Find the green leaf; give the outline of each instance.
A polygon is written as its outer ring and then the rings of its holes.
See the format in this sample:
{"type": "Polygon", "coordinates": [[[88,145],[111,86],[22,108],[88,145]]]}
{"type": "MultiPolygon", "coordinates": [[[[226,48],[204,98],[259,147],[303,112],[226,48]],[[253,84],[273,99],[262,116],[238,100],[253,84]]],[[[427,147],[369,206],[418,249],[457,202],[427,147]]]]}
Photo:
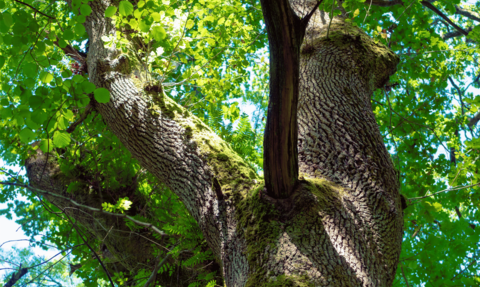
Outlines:
{"type": "Polygon", "coordinates": [[[133,11],[133,6],[130,2],[126,1],[121,1],[119,5],[119,11],[122,16],[126,16],[130,15],[133,11]]]}
{"type": "Polygon", "coordinates": [[[74,117],[74,113],[70,110],[67,110],[64,114],[64,116],[67,120],[72,121],[73,121],[74,117]]]}
{"type": "Polygon", "coordinates": [[[32,108],[36,108],[40,106],[43,102],[42,98],[39,96],[33,96],[29,98],[29,104],[32,108]]]}
{"type": "Polygon", "coordinates": [[[5,58],[2,56],[0,56],[0,69],[4,66],[5,62],[5,58]]]}
{"type": "Polygon", "coordinates": [[[35,133],[31,130],[28,128],[24,128],[26,129],[21,130],[19,134],[20,139],[23,143],[27,144],[35,138],[35,133]]]}
{"type": "Polygon", "coordinates": [[[146,33],[150,31],[150,26],[151,26],[148,22],[144,19],[139,22],[139,27],[141,31],[146,33]]]}
{"type": "Polygon", "coordinates": [[[44,153],[51,152],[53,149],[53,143],[51,139],[43,139],[40,144],[40,148],[44,153]]]}
{"type": "Polygon", "coordinates": [[[67,190],[68,193],[71,193],[76,191],[79,190],[84,187],[84,184],[80,182],[75,182],[77,181],[73,182],[72,182],[68,185],[67,190]]]}
{"type": "Polygon", "coordinates": [[[166,37],[166,33],[163,27],[159,26],[154,26],[151,31],[151,34],[156,41],[160,41],[164,39],[166,37]]]}
{"type": "Polygon", "coordinates": [[[360,13],[360,10],[358,9],[356,9],[353,14],[353,18],[357,17],[360,13]]]}
{"type": "Polygon", "coordinates": [[[131,20],[130,18],[129,25],[130,25],[132,29],[136,29],[138,25],[137,21],[133,18],[131,20]]]}
{"type": "Polygon", "coordinates": [[[40,80],[44,83],[50,83],[53,79],[53,75],[47,72],[43,71],[40,74],[40,80]]]}
{"type": "Polygon", "coordinates": [[[113,6],[108,7],[105,11],[105,17],[110,17],[114,16],[117,11],[117,8],[113,6]]]}
{"type": "Polygon", "coordinates": [[[25,122],[27,126],[28,127],[33,130],[36,130],[40,128],[40,125],[35,122],[34,122],[30,119],[26,119],[25,122]]]}
{"type": "MultiPolygon", "coordinates": [[[[194,26],[195,22],[191,19],[190,18],[187,22],[186,27],[188,29],[190,29],[194,26]]],[[[224,20],[222,21],[224,22],[225,19],[224,18],[220,18],[224,20]]],[[[219,20],[219,23],[220,25],[224,23],[222,23],[221,24],[219,20]]]]}
{"type": "Polygon", "coordinates": [[[418,34],[418,36],[424,38],[428,38],[430,37],[430,33],[427,31],[420,31],[418,34]]]}
{"type": "Polygon", "coordinates": [[[75,34],[80,37],[84,35],[86,31],[84,25],[80,24],[76,24],[74,30],[75,30],[75,34]]]}
{"type": "Polygon", "coordinates": [[[92,83],[88,81],[83,81],[81,84],[81,86],[85,94],[89,94],[93,92],[96,88],[96,86],[92,83]]]}
{"type": "Polygon", "coordinates": [[[103,88],[99,88],[94,91],[94,97],[97,102],[102,103],[106,103],[110,101],[110,93],[107,89],[103,88]]]}
{"type": "Polygon", "coordinates": [[[87,16],[91,14],[92,10],[90,6],[86,4],[82,4],[80,8],[80,10],[81,14],[87,16]]]}
{"type": "Polygon", "coordinates": [[[3,16],[3,20],[4,24],[8,27],[11,27],[13,24],[13,19],[11,14],[7,12],[5,12],[1,15],[3,16]]]}
{"type": "Polygon", "coordinates": [[[71,139],[69,134],[65,132],[61,131],[55,131],[53,138],[53,143],[54,143],[56,147],[62,148],[68,146],[70,143],[71,139]]]}
{"type": "Polygon", "coordinates": [[[72,79],[74,82],[79,83],[84,81],[84,77],[80,75],[74,75],[72,79]]]}
{"type": "Polygon", "coordinates": [[[23,70],[24,74],[28,77],[33,78],[37,76],[37,65],[33,63],[27,63],[23,65],[23,70]]]}
{"type": "Polygon", "coordinates": [[[67,41],[73,40],[75,37],[75,36],[74,32],[70,29],[66,29],[63,34],[63,39],[67,41]]]}
{"type": "Polygon", "coordinates": [[[434,208],[436,212],[438,212],[442,211],[443,208],[441,204],[437,202],[433,203],[432,205],[434,208]]]}
{"type": "Polygon", "coordinates": [[[68,122],[66,121],[64,117],[59,117],[57,120],[57,124],[58,128],[62,130],[66,130],[68,126],[68,122]]]}
{"type": "Polygon", "coordinates": [[[76,19],[77,23],[81,24],[85,23],[86,19],[86,16],[84,15],[78,15],[76,19]]]}

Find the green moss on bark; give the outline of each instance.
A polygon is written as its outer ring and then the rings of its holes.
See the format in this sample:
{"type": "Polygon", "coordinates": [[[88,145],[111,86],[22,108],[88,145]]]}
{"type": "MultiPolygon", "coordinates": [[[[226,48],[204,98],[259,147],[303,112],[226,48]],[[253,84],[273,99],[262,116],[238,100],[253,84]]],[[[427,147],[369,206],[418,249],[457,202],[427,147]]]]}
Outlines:
{"type": "Polygon", "coordinates": [[[218,136],[205,124],[198,118],[170,98],[166,96],[162,90],[149,89],[145,88],[145,90],[148,94],[154,100],[151,109],[157,110],[160,114],[175,120],[177,124],[184,128],[184,132],[185,140],[195,143],[201,156],[207,161],[208,165],[214,173],[221,187],[223,194],[228,198],[235,192],[240,192],[244,198],[254,184],[254,180],[259,180],[258,176],[254,170],[244,162],[244,160],[223,140],[218,136]]]}
{"type": "Polygon", "coordinates": [[[281,228],[281,224],[277,221],[279,213],[273,205],[261,199],[260,194],[264,188],[264,183],[255,186],[257,187],[244,198],[235,198],[236,208],[237,228],[237,232],[245,237],[247,244],[247,259],[252,272],[246,286],[264,286],[267,277],[265,272],[262,268],[262,262],[268,254],[266,252],[268,246],[274,248],[280,234],[281,228]]]}
{"type": "Polygon", "coordinates": [[[315,284],[311,283],[308,276],[291,276],[281,275],[270,281],[265,284],[267,285],[262,285],[260,286],[271,287],[313,287],[314,285],[315,284]]]}

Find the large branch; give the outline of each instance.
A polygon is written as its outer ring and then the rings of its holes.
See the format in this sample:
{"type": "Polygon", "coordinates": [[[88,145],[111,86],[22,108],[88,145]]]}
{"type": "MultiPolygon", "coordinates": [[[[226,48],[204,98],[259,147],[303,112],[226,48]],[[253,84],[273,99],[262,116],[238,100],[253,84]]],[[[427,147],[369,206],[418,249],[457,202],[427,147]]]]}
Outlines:
{"type": "Polygon", "coordinates": [[[479,120],[480,122],[480,112],[478,113],[472,118],[471,118],[467,124],[470,128],[474,126],[478,123],[479,120]]]}
{"type": "Polygon", "coordinates": [[[455,5],[456,10],[455,13],[466,17],[472,20],[480,22],[480,14],[476,13],[476,12],[465,9],[457,5],[455,5]]]}
{"type": "Polygon", "coordinates": [[[264,144],[264,170],[267,193],[274,198],[287,198],[291,193],[298,178],[298,160],[297,141],[298,137],[297,116],[297,111],[299,76],[300,47],[305,33],[305,26],[302,21],[293,11],[288,0],[262,0],[261,3],[268,34],[270,53],[270,94],[267,121],[265,129],[264,144]]]}
{"type": "MultiPolygon", "coordinates": [[[[465,35],[459,31],[452,31],[454,32],[449,32],[442,36],[442,37],[443,40],[447,40],[456,37],[465,35]]],[[[473,30],[474,27],[468,27],[465,31],[468,33],[473,30]]],[[[468,39],[467,40],[468,42],[468,39]]]]}
{"type": "Polygon", "coordinates": [[[19,270],[17,273],[13,273],[12,277],[10,279],[6,284],[5,287],[10,287],[14,286],[15,283],[19,280],[28,272],[28,268],[19,268],[19,270]]]}
{"type": "Polygon", "coordinates": [[[428,8],[441,17],[448,23],[458,31],[467,37],[468,33],[460,27],[454,23],[444,14],[437,8],[432,4],[426,1],[421,1],[421,4],[426,7],[428,8]]]}

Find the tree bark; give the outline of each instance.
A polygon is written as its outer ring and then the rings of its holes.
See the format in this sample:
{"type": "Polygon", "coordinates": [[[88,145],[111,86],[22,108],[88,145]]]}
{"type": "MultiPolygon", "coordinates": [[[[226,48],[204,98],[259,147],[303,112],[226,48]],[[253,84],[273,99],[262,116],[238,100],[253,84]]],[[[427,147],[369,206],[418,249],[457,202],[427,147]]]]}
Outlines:
{"type": "MultiPolygon", "coordinates": [[[[103,46],[101,36],[115,33],[115,26],[103,17],[107,5],[115,5],[107,1],[91,1],[92,14],[87,17],[86,26],[90,41],[88,60],[88,73],[91,82],[110,91],[112,100],[105,104],[95,104],[95,108],[102,116],[111,130],[139,162],[144,167],[178,195],[199,225],[209,246],[221,265],[226,286],[264,286],[273,280],[278,284],[325,286],[390,286],[395,275],[401,248],[403,220],[398,179],[392,162],[384,145],[371,108],[370,98],[374,90],[383,86],[395,71],[398,60],[395,54],[382,44],[376,43],[360,30],[347,24],[340,18],[329,19],[324,11],[316,11],[310,19],[300,51],[298,115],[298,143],[300,176],[288,199],[269,193],[254,171],[224,142],[196,117],[163,94],[160,84],[148,83],[137,87],[132,79],[135,68],[127,57],[103,46]]],[[[290,0],[291,7],[300,19],[311,12],[317,1],[290,0]]]]}
{"type": "Polygon", "coordinates": [[[298,137],[297,116],[297,104],[298,100],[300,47],[303,40],[305,25],[293,11],[288,0],[262,0],[262,9],[269,37],[270,67],[270,95],[264,141],[264,170],[266,190],[269,195],[276,198],[288,198],[292,193],[298,177],[297,141],[298,137]]]}

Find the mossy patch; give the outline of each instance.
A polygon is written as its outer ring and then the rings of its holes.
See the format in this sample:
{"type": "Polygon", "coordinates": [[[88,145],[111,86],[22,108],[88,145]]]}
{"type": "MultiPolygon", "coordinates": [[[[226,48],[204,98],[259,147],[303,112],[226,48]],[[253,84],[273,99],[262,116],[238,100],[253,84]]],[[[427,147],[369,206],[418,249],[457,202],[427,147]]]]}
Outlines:
{"type": "Polygon", "coordinates": [[[265,253],[267,246],[275,247],[275,244],[280,234],[281,228],[278,219],[280,215],[276,208],[271,204],[261,199],[259,194],[264,188],[264,183],[258,185],[246,198],[235,198],[236,211],[235,213],[238,224],[237,227],[237,232],[245,237],[247,244],[247,258],[249,265],[254,271],[246,286],[263,286],[266,277],[264,272],[261,268],[262,263],[261,261],[265,253]]]}
{"type": "Polygon", "coordinates": [[[226,161],[230,158],[225,154],[223,153],[219,153],[218,155],[217,153],[217,159],[221,161],[226,161]]]}
{"type": "Polygon", "coordinates": [[[254,179],[258,179],[256,172],[249,166],[243,160],[229,145],[217,135],[204,123],[198,118],[164,94],[163,90],[145,89],[154,100],[154,108],[158,108],[161,113],[175,120],[184,130],[184,136],[187,141],[195,143],[200,154],[207,162],[213,172],[221,187],[222,191],[228,199],[232,192],[240,192],[245,196],[252,186],[254,179]]]}
{"type": "Polygon", "coordinates": [[[261,286],[270,287],[313,287],[314,285],[315,284],[311,283],[308,276],[299,276],[291,275],[289,276],[285,275],[281,275],[270,281],[261,286]]]}
{"type": "MultiPolygon", "coordinates": [[[[272,251],[282,246],[277,246],[281,234],[286,223],[281,222],[282,215],[277,207],[261,198],[260,194],[264,191],[264,183],[258,185],[246,198],[235,201],[236,211],[236,216],[238,223],[237,228],[237,232],[245,237],[247,244],[247,248],[246,252],[251,272],[248,280],[246,284],[247,287],[260,286],[296,286],[301,287],[314,286],[308,275],[287,275],[273,276],[267,273],[264,264],[268,264],[272,251]]],[[[326,180],[314,179],[308,179],[301,182],[302,187],[294,198],[300,206],[312,211],[319,209],[324,209],[321,206],[326,205],[330,197],[338,197],[341,192],[339,187],[326,180]],[[312,201],[312,193],[319,201],[312,201]]],[[[297,214],[303,213],[303,210],[297,210],[297,214]]]]}
{"type": "Polygon", "coordinates": [[[332,182],[326,179],[320,178],[305,178],[305,180],[308,184],[306,186],[307,190],[308,190],[318,197],[319,197],[323,198],[327,196],[330,197],[330,196],[341,197],[346,193],[345,189],[339,185],[332,182]]]}

